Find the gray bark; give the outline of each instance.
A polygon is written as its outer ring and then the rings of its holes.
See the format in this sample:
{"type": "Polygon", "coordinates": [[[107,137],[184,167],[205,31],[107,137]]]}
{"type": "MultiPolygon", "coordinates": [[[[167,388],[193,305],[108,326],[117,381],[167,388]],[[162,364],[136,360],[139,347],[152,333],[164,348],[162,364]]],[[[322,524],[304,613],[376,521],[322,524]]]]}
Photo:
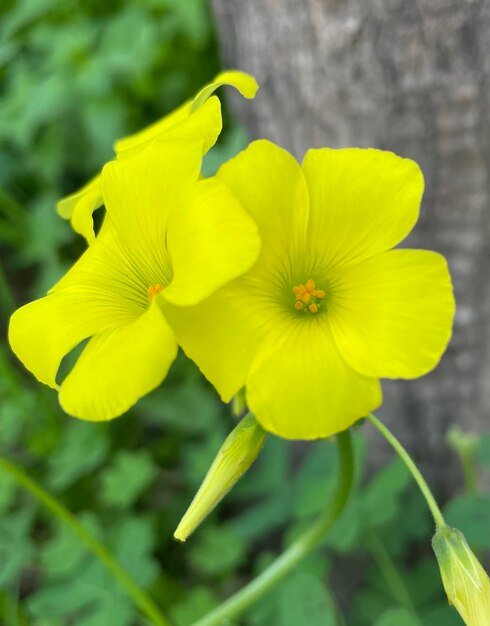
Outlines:
{"type": "MultiPolygon", "coordinates": [[[[301,158],[308,147],[374,146],[413,158],[421,165],[427,180],[421,218],[406,246],[436,249],[447,257],[453,278],[458,307],[452,342],[438,369],[423,379],[409,382],[385,381],[385,400],[381,414],[394,417],[388,422],[420,463],[427,476],[438,483],[441,494],[448,494],[460,480],[460,469],[445,442],[446,433],[453,423],[468,431],[488,430],[490,411],[490,294],[489,283],[490,225],[490,0],[214,0],[213,4],[221,39],[224,65],[252,72],[262,86],[254,103],[233,101],[238,114],[247,126],[252,137],[268,137],[301,158]]],[[[385,447],[378,447],[378,459],[384,456],[385,447]]]]}

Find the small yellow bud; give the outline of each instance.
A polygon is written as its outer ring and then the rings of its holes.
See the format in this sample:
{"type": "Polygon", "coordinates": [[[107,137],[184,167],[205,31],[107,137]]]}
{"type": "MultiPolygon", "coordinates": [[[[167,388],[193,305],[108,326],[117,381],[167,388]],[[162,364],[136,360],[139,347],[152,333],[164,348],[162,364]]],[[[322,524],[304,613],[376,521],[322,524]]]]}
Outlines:
{"type": "Polygon", "coordinates": [[[196,528],[210,513],[249,468],[258,456],[264,442],[266,433],[251,414],[247,414],[225,440],[197,493],[179,524],[174,534],[175,538],[184,542],[196,528]]]}
{"type": "Polygon", "coordinates": [[[432,541],[432,545],[437,558],[444,587],[450,604],[454,606],[467,626],[481,626],[490,624],[490,579],[468,545],[462,533],[458,529],[447,527],[437,529],[432,541]]]}

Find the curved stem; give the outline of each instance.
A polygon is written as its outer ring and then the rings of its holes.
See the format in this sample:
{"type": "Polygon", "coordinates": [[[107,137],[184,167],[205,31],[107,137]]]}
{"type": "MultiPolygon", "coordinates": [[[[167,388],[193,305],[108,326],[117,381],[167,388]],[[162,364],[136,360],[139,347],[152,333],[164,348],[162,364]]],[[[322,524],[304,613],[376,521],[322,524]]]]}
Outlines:
{"type": "Polygon", "coordinates": [[[317,521],[309,528],[280,556],[265,570],[251,582],[207,615],[195,622],[192,626],[216,626],[236,617],[255,602],[280,581],[309,553],[317,546],[344,509],[351,489],[353,478],[353,458],[351,438],[349,430],[338,434],[339,466],[339,481],[333,498],[317,521]]]}
{"type": "Polygon", "coordinates": [[[441,511],[435,500],[427,483],[406,450],[398,440],[378,418],[374,414],[370,413],[367,418],[389,442],[404,462],[418,485],[430,509],[436,524],[439,528],[444,528],[446,524],[441,511]]]}
{"type": "Polygon", "coordinates": [[[0,468],[4,469],[17,483],[26,489],[47,509],[62,522],[71,529],[111,572],[132,599],[137,607],[142,611],[155,626],[170,626],[167,621],[153,601],[133,580],[128,574],[117,562],[107,549],[78,521],[76,517],[57,500],[35,482],[22,470],[0,455],[0,468]]]}

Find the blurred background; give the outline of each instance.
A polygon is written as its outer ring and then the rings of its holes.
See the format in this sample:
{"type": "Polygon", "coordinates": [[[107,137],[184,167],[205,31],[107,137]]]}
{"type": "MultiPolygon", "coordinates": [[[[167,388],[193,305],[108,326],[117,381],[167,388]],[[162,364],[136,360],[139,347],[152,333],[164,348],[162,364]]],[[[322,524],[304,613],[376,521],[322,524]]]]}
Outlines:
{"type": "MultiPolygon", "coordinates": [[[[374,2],[216,0],[211,8],[205,0],[76,1],[2,0],[0,10],[0,453],[21,467],[58,498],[106,545],[143,588],[148,590],[176,626],[186,626],[227,597],[268,564],[324,506],[335,482],[336,451],[330,442],[294,445],[270,436],[257,463],[212,516],[184,546],[173,541],[172,533],[234,421],[195,367],[180,355],[164,385],[122,418],[106,424],[88,424],[63,415],[54,392],[38,384],[12,357],[5,336],[9,316],[16,307],[44,294],[84,249],[84,243],[55,212],[56,199],[82,186],[112,155],[112,142],[157,119],[192,95],[223,66],[253,72],[262,86],[254,103],[233,101],[224,114],[225,132],[204,166],[207,175],[257,136],[267,136],[301,157],[308,146],[374,145],[417,159],[427,176],[427,190],[421,221],[408,245],[435,248],[448,256],[459,306],[454,341],[438,370],[421,381],[386,385],[385,417],[422,466],[445,505],[448,522],[461,529],[482,559],[490,548],[490,526],[489,343],[489,87],[490,10],[485,2],[374,2]]],[[[404,468],[365,426],[356,431],[357,484],[347,510],[318,551],[237,623],[252,626],[421,626],[456,626],[462,622],[447,604],[430,547],[432,520],[404,468]]],[[[144,623],[112,577],[78,541],[0,470],[0,626],[138,626],[144,623]]]]}

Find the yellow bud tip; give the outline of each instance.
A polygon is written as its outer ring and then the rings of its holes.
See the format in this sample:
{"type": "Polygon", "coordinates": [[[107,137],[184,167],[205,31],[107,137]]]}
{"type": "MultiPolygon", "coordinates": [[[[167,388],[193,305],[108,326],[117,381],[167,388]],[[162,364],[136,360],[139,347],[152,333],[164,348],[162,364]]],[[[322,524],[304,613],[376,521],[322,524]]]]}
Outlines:
{"type": "Polygon", "coordinates": [[[163,288],[161,284],[157,284],[153,285],[149,285],[147,292],[148,301],[151,302],[155,296],[163,290],[163,288]]]}

